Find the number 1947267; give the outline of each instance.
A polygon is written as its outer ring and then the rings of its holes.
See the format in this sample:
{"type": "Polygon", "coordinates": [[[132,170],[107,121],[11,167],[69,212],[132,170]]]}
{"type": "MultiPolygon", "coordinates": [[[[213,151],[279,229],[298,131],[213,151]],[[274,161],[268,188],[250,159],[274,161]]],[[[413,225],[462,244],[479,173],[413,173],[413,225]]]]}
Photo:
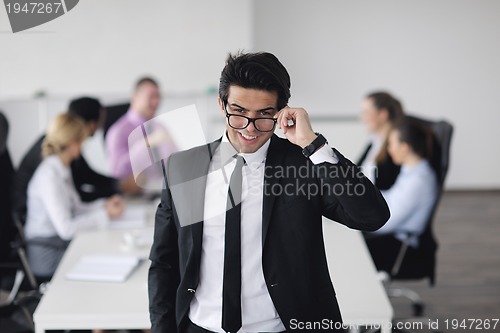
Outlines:
{"type": "Polygon", "coordinates": [[[483,330],[483,329],[487,330],[491,329],[495,330],[497,327],[498,322],[499,324],[499,319],[465,319],[461,320],[455,319],[446,319],[444,321],[446,329],[450,329],[455,330],[459,329],[470,330],[483,330]]]}
{"type": "Polygon", "coordinates": [[[10,14],[12,13],[17,14],[23,13],[28,14],[46,14],[57,13],[61,10],[63,10],[61,2],[48,2],[44,3],[40,2],[33,2],[21,4],[22,3],[7,3],[6,5],[7,13],[10,14]]]}

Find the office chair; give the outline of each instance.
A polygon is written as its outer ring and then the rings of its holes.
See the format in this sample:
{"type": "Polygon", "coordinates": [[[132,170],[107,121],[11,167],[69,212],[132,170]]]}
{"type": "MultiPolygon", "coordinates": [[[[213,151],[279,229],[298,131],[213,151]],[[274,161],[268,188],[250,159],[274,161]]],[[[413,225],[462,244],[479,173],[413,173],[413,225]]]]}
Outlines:
{"type": "MultiPolygon", "coordinates": [[[[438,246],[437,242],[433,233],[433,223],[439,202],[442,195],[444,183],[449,167],[450,149],[453,130],[453,126],[449,123],[445,121],[432,121],[412,116],[406,116],[430,129],[433,135],[433,151],[430,159],[430,163],[436,173],[438,181],[438,192],[437,197],[423,233],[419,237],[419,248],[415,251],[408,251],[409,246],[409,242],[403,242],[391,271],[387,272],[391,280],[411,280],[424,279],[428,278],[431,286],[435,284],[436,258],[436,254],[438,246]]],[[[409,299],[412,303],[414,315],[418,317],[423,314],[424,306],[418,294],[411,289],[403,288],[389,288],[387,290],[389,297],[404,297],[409,299]]],[[[413,235],[409,234],[408,240],[413,235]]]]}
{"type": "Polygon", "coordinates": [[[9,128],[8,120],[0,110],[0,262],[5,261],[11,256],[9,242],[14,234],[14,230],[11,217],[12,208],[11,195],[12,181],[14,173],[14,169],[7,145],[7,140],[9,128]]]}
{"type": "Polygon", "coordinates": [[[25,249],[25,244],[22,226],[20,222],[15,221],[16,229],[18,232],[15,238],[11,243],[12,248],[17,252],[17,261],[11,263],[11,269],[16,272],[13,283],[6,301],[0,304],[0,331],[17,332],[21,333],[28,332],[34,332],[34,324],[32,315],[42,296],[45,288],[44,284],[40,285],[29,265],[25,249]]]}
{"type": "MultiPolygon", "coordinates": [[[[15,255],[10,246],[10,242],[15,238],[15,231],[12,219],[12,204],[11,197],[12,179],[14,174],[14,170],[7,145],[7,141],[9,125],[6,117],[0,111],[0,289],[7,289],[10,284],[17,265],[16,264],[15,255]]],[[[8,299],[12,299],[10,295],[8,299]]]]}
{"type": "Polygon", "coordinates": [[[131,105],[127,103],[125,104],[119,104],[108,106],[105,107],[106,111],[106,115],[105,120],[103,126],[103,137],[105,138],[108,131],[111,126],[129,110],[130,106],[131,105]]]}
{"type": "Polygon", "coordinates": [[[18,248],[17,245],[20,240],[21,235],[16,227],[18,222],[14,218],[12,212],[11,191],[12,179],[14,174],[14,170],[7,147],[8,123],[4,115],[0,112],[0,197],[0,246],[2,247],[0,253],[0,283],[1,288],[9,292],[6,300],[0,303],[0,331],[5,332],[28,332],[33,331],[33,324],[31,316],[31,308],[38,303],[39,299],[38,294],[31,291],[39,289],[37,283],[29,268],[25,253],[23,248],[18,248]],[[23,297],[18,296],[27,275],[29,279],[30,286],[27,287],[28,290],[23,297]],[[13,319],[15,316],[20,317],[21,323],[13,319]]]}

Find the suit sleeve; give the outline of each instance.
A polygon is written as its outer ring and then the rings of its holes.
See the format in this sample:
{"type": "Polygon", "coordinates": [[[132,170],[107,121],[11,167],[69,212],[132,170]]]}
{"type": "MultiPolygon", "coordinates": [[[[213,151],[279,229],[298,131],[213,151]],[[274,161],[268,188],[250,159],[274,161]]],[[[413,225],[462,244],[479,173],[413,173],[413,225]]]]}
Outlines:
{"type": "Polygon", "coordinates": [[[81,157],[73,161],[71,165],[73,181],[81,199],[86,202],[92,201],[100,198],[107,197],[117,193],[119,186],[117,180],[98,173],[91,168],[83,156],[79,156],[81,157]],[[88,184],[94,187],[90,192],[83,187],[88,184]]]}
{"type": "Polygon", "coordinates": [[[150,255],[151,265],[149,271],[148,281],[149,303],[150,318],[152,326],[152,333],[168,332],[177,333],[177,328],[175,314],[176,294],[180,279],[178,249],[178,236],[176,226],[174,220],[174,212],[171,195],[168,184],[162,193],[161,202],[157,209],[155,220],[154,240],[150,255]]]}
{"type": "Polygon", "coordinates": [[[333,149],[334,155],[338,158],[338,163],[334,164],[326,162],[320,163],[313,166],[323,191],[322,192],[322,214],[326,217],[339,222],[351,228],[366,231],[374,231],[382,227],[390,217],[389,209],[381,193],[363,174],[360,168],[347,159],[341,154],[337,150],[333,149]]]}

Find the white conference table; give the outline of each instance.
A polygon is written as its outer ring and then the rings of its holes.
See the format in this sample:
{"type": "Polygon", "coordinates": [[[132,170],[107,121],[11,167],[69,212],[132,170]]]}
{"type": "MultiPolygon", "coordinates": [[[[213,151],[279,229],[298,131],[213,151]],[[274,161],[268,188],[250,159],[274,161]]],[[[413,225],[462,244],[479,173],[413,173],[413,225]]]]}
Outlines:
{"type": "Polygon", "coordinates": [[[353,230],[324,218],[323,227],[325,246],[330,273],[345,326],[350,326],[350,332],[358,332],[361,325],[380,329],[382,333],[391,332],[391,321],[393,317],[393,309],[383,286],[378,276],[376,269],[362,235],[359,231],[353,230]]]}
{"type": "MultiPolygon", "coordinates": [[[[48,288],[34,314],[35,329],[36,333],[41,333],[51,329],[141,329],[150,327],[148,308],[147,279],[149,261],[144,261],[124,283],[70,281],[65,278],[66,274],[83,255],[95,254],[118,255],[136,255],[147,257],[150,247],[135,248],[125,245],[124,238],[125,230],[103,230],[78,234],[71,243],[60,264],[48,288]]],[[[325,242],[329,267],[345,325],[352,325],[350,332],[356,332],[358,325],[381,325],[382,333],[391,332],[387,325],[392,319],[393,311],[382,285],[378,279],[376,271],[361,234],[336,223],[324,221],[325,242]]]]}
{"type": "Polygon", "coordinates": [[[124,328],[137,329],[149,327],[147,287],[147,273],[149,265],[149,260],[142,262],[138,268],[134,270],[125,282],[96,282],[74,281],[66,279],[65,275],[83,255],[95,254],[100,255],[138,255],[147,258],[150,247],[135,249],[125,245],[124,238],[125,230],[105,230],[107,231],[84,232],[78,234],[70,244],[46,292],[43,296],[34,314],[35,332],[40,333],[50,329],[120,329],[124,328]]]}

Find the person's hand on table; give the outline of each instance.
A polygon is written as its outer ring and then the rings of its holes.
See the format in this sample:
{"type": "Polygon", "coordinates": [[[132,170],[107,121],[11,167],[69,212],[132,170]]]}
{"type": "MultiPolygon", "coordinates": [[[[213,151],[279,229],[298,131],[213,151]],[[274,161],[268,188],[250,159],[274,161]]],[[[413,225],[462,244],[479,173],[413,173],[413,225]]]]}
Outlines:
{"type": "Polygon", "coordinates": [[[120,217],[123,213],[125,208],[125,203],[123,199],[118,195],[114,195],[107,199],[105,206],[107,212],[110,219],[116,219],[120,217]]]}

